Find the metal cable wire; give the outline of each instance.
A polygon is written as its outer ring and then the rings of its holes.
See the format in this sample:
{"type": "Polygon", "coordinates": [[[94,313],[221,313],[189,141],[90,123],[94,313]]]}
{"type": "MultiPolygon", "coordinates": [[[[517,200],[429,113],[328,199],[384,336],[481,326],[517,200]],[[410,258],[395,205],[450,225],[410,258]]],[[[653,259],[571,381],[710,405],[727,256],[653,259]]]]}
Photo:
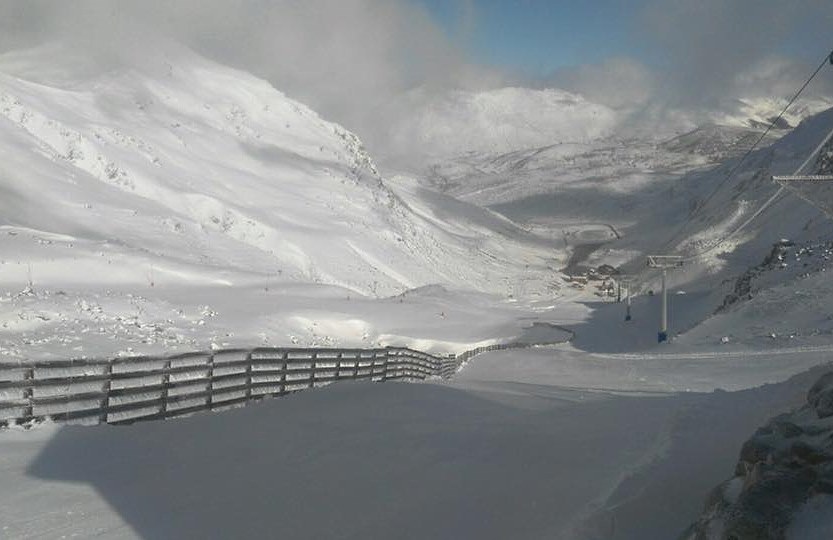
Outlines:
{"type": "MultiPolygon", "coordinates": [[[[766,210],[771,205],[775,202],[778,197],[788,189],[795,194],[806,201],[816,206],[816,204],[801,196],[798,191],[786,185],[781,185],[777,191],[747,219],[737,227],[727,234],[716,243],[698,253],[685,257],[685,261],[692,261],[715,250],[724,244],[728,240],[735,236],[766,210]]],[[[796,170],[793,175],[800,175],[804,169],[808,166],[811,161],[833,137],[833,129],[831,129],[814,150],[796,170]]]]}
{"type": "MultiPolygon", "coordinates": [[[[780,121],[788,110],[824,67],[833,57],[833,51],[822,60],[822,61],[812,74],[802,85],[789,101],[779,114],[769,125],[753,145],[749,148],[735,165],[726,175],[724,179],[715,187],[687,220],[683,222],[677,230],[661,248],[660,251],[667,249],[677,235],[684,230],[686,225],[691,221],[691,217],[707,206],[708,204],[726,183],[730,181],[751,154],[770,132],[775,125],[780,121]]],[[[708,252],[714,249],[713,246],[708,248],[708,252]]],[[[689,257],[695,257],[698,255],[693,255],[689,257]]]]}
{"type": "MultiPolygon", "coordinates": [[[[833,51],[824,57],[824,59],[810,76],[797,91],[778,115],[756,141],[744,154],[726,176],[688,218],[662,246],[658,252],[664,252],[674,240],[685,228],[694,216],[712,200],[717,193],[737,172],[748,157],[764,139],[824,67],[829,62],[833,65],[833,51]]],[[[717,243],[708,247],[702,251],[685,257],[684,261],[689,262],[715,250],[745,227],[762,213],[768,207],[776,201],[785,191],[785,187],[781,186],[754,214],[717,243]]],[[[797,170],[802,171],[812,158],[820,151],[823,146],[833,135],[832,130],[797,170]]],[[[644,270],[633,277],[635,282],[647,282],[650,278],[641,279],[637,277],[645,274],[644,270]]]]}

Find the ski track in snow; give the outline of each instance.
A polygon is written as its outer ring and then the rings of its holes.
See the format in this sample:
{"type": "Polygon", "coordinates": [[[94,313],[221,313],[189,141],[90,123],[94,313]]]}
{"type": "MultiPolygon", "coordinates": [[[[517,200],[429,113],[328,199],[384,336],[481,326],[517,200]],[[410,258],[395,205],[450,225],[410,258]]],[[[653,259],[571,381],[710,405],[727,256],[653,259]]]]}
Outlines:
{"type": "Polygon", "coordinates": [[[593,356],[610,359],[647,360],[675,360],[698,359],[740,358],[753,357],[763,357],[789,355],[813,354],[833,351],[833,344],[823,346],[805,346],[759,350],[727,351],[718,351],[686,353],[631,354],[627,353],[613,354],[594,354],[593,356]]]}

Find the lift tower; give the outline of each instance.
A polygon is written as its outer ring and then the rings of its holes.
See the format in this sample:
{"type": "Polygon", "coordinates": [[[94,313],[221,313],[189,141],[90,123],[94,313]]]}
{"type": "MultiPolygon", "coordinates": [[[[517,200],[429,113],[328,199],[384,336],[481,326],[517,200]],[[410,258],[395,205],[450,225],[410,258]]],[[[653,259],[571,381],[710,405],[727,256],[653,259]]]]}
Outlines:
{"type": "Polygon", "coordinates": [[[667,295],[667,270],[682,267],[684,263],[682,256],[666,255],[654,255],[647,257],[647,266],[651,268],[657,268],[662,270],[662,288],[661,311],[660,329],[658,333],[658,343],[666,342],[668,338],[667,327],[668,312],[667,295]]]}
{"type": "Polygon", "coordinates": [[[626,310],[625,321],[629,321],[632,319],[631,314],[631,291],[634,281],[634,277],[627,275],[619,275],[617,278],[617,284],[619,285],[620,297],[622,289],[624,289],[625,296],[626,310]]]}

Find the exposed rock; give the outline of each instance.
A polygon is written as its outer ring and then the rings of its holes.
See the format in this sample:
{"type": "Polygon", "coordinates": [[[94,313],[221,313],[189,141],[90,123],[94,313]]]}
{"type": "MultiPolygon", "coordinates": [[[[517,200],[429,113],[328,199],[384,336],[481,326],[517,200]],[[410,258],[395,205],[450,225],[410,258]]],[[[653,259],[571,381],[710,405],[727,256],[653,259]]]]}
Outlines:
{"type": "Polygon", "coordinates": [[[833,174],[833,138],[830,142],[829,140],[822,149],[819,154],[816,161],[816,174],[833,174]]]}
{"type": "Polygon", "coordinates": [[[819,379],[813,386],[808,393],[808,402],[816,411],[820,418],[826,418],[833,415],[833,371],[819,379]]]}
{"type": "MultiPolygon", "coordinates": [[[[725,312],[737,304],[752,299],[762,287],[761,281],[766,279],[767,274],[774,271],[783,271],[789,268],[803,268],[801,277],[808,277],[812,272],[824,271],[827,264],[833,257],[833,241],[806,242],[799,245],[788,239],[782,239],[772,245],[770,252],[765,256],[761,263],[749,268],[735,279],[732,289],[725,297],[721,305],[716,308],[715,313],[725,312]]],[[[833,201],[833,190],[829,198],[833,201]]]]}
{"type": "Polygon", "coordinates": [[[737,278],[733,291],[726,296],[722,304],[715,312],[720,313],[739,301],[744,300],[751,299],[753,295],[752,281],[762,273],[772,269],[779,265],[792,244],[788,245],[782,241],[774,244],[771,251],[760,264],[749,269],[737,278]]]}
{"type": "MultiPolygon", "coordinates": [[[[780,415],[758,430],[742,447],[734,477],[717,487],[709,496],[702,517],[680,537],[686,540],[783,540],[794,515],[806,504],[816,497],[833,493],[833,371],[820,378],[809,390],[806,405],[791,413],[780,415]]],[[[833,538],[833,529],[828,537],[833,538]]]]}

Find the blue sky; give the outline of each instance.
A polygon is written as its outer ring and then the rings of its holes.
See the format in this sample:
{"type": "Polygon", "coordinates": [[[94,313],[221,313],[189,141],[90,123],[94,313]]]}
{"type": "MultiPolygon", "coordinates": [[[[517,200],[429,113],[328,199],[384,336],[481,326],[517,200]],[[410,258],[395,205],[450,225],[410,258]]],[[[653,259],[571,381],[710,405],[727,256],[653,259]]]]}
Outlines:
{"type": "Polygon", "coordinates": [[[517,70],[529,75],[542,75],[561,67],[597,62],[612,56],[643,56],[633,37],[634,8],[640,2],[617,0],[569,1],[547,0],[478,0],[470,2],[455,0],[413,0],[428,9],[437,22],[478,62],[517,70]]]}
{"type": "MultiPolygon", "coordinates": [[[[748,14],[754,20],[763,11],[777,12],[788,6],[783,16],[772,20],[775,25],[786,25],[773,33],[771,41],[760,45],[769,53],[785,54],[807,62],[816,61],[833,43],[833,34],[829,30],[833,21],[833,9],[825,6],[827,0],[804,0],[783,2],[779,0],[751,0],[727,1],[724,5],[731,6],[723,10],[719,2],[701,2],[681,0],[544,0],[410,0],[427,9],[438,24],[478,63],[502,67],[531,76],[544,76],[562,67],[597,63],[611,57],[632,57],[648,65],[662,64],[667,59],[647,28],[646,15],[667,10],[676,14],[678,24],[686,24],[678,15],[686,10],[698,11],[697,23],[704,23],[703,9],[712,9],[716,18],[723,18],[721,41],[731,48],[732,32],[740,42],[752,31],[766,35],[769,29],[765,21],[758,20],[744,26],[744,16],[748,14]],[[725,24],[727,15],[738,19],[735,26],[725,24]],[[756,21],[760,26],[751,28],[756,21]]],[[[691,43],[692,48],[699,47],[698,43],[691,43]]]]}
{"type": "MultiPolygon", "coordinates": [[[[237,0],[145,0],[56,2],[52,0],[0,1],[0,52],[51,42],[65,43],[88,55],[101,55],[106,62],[144,57],[149,43],[179,42],[212,59],[250,72],[330,118],[363,133],[377,133],[384,139],[388,124],[409,114],[412,91],[418,88],[427,99],[455,89],[478,91],[507,86],[553,87],[581,94],[591,101],[616,108],[659,102],[686,109],[710,108],[739,97],[789,97],[833,46],[833,0],[237,0]],[[385,118],[379,113],[382,107],[392,107],[385,118]]],[[[833,97],[832,67],[818,77],[809,91],[833,97]]]]}

